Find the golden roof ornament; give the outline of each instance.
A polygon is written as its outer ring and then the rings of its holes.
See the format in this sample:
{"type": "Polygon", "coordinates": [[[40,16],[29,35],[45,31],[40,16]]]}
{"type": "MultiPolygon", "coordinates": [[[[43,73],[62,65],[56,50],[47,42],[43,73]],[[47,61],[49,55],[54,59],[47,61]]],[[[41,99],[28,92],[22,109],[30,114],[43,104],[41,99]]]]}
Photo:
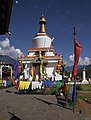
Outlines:
{"type": "Polygon", "coordinates": [[[40,33],[46,33],[45,24],[46,24],[46,20],[44,16],[45,15],[42,15],[39,22],[40,26],[39,34],[40,33]]]}

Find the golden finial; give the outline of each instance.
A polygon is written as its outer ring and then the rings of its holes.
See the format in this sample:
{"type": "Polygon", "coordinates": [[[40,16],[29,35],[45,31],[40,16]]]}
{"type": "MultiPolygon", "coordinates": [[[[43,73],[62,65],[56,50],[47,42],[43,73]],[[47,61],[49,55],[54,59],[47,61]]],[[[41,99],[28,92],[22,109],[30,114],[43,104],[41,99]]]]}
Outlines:
{"type": "Polygon", "coordinates": [[[45,15],[42,15],[39,22],[40,26],[39,34],[40,33],[46,33],[45,27],[46,21],[45,17],[43,16],[45,15]]]}

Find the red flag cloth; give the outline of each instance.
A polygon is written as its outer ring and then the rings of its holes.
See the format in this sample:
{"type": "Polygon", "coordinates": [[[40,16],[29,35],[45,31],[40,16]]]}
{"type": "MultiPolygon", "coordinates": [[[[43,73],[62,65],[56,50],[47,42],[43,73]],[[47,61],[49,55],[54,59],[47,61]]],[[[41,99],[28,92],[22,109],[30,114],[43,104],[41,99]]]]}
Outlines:
{"type": "Polygon", "coordinates": [[[72,79],[74,79],[74,75],[75,77],[77,73],[76,67],[78,63],[80,55],[81,50],[81,46],[76,39],[75,37],[74,40],[74,63],[72,75],[72,79]]]}
{"type": "Polygon", "coordinates": [[[36,77],[36,68],[34,66],[34,80],[36,77]]]}

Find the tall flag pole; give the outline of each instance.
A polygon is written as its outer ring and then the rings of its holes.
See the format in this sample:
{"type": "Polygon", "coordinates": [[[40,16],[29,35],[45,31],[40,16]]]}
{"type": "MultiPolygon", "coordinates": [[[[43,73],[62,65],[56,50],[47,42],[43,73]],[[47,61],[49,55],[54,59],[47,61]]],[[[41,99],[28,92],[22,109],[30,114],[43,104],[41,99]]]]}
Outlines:
{"type": "Polygon", "coordinates": [[[81,50],[81,46],[76,39],[76,36],[75,27],[73,28],[74,30],[74,34],[73,32],[74,38],[74,62],[72,74],[72,80],[74,80],[74,78],[77,74],[76,66],[78,65],[80,54],[81,50]]]}
{"type": "Polygon", "coordinates": [[[74,38],[74,62],[72,74],[72,80],[74,80],[73,91],[72,97],[73,107],[73,112],[75,112],[75,107],[76,93],[76,78],[77,72],[76,68],[78,64],[79,59],[81,50],[81,46],[76,39],[76,36],[75,27],[73,27],[74,33],[73,32],[74,38]]]}

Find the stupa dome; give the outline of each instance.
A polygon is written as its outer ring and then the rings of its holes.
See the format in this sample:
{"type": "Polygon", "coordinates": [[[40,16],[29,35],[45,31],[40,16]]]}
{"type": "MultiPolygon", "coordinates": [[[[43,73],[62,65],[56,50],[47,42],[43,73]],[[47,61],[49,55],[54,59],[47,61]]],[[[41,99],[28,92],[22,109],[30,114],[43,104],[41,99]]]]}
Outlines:
{"type": "Polygon", "coordinates": [[[42,17],[41,17],[39,22],[40,26],[39,33],[37,33],[35,37],[32,41],[34,49],[35,48],[40,48],[51,47],[51,44],[53,40],[52,41],[51,37],[49,37],[46,33],[45,25],[46,23],[45,17],[42,15],[42,17]]]}

